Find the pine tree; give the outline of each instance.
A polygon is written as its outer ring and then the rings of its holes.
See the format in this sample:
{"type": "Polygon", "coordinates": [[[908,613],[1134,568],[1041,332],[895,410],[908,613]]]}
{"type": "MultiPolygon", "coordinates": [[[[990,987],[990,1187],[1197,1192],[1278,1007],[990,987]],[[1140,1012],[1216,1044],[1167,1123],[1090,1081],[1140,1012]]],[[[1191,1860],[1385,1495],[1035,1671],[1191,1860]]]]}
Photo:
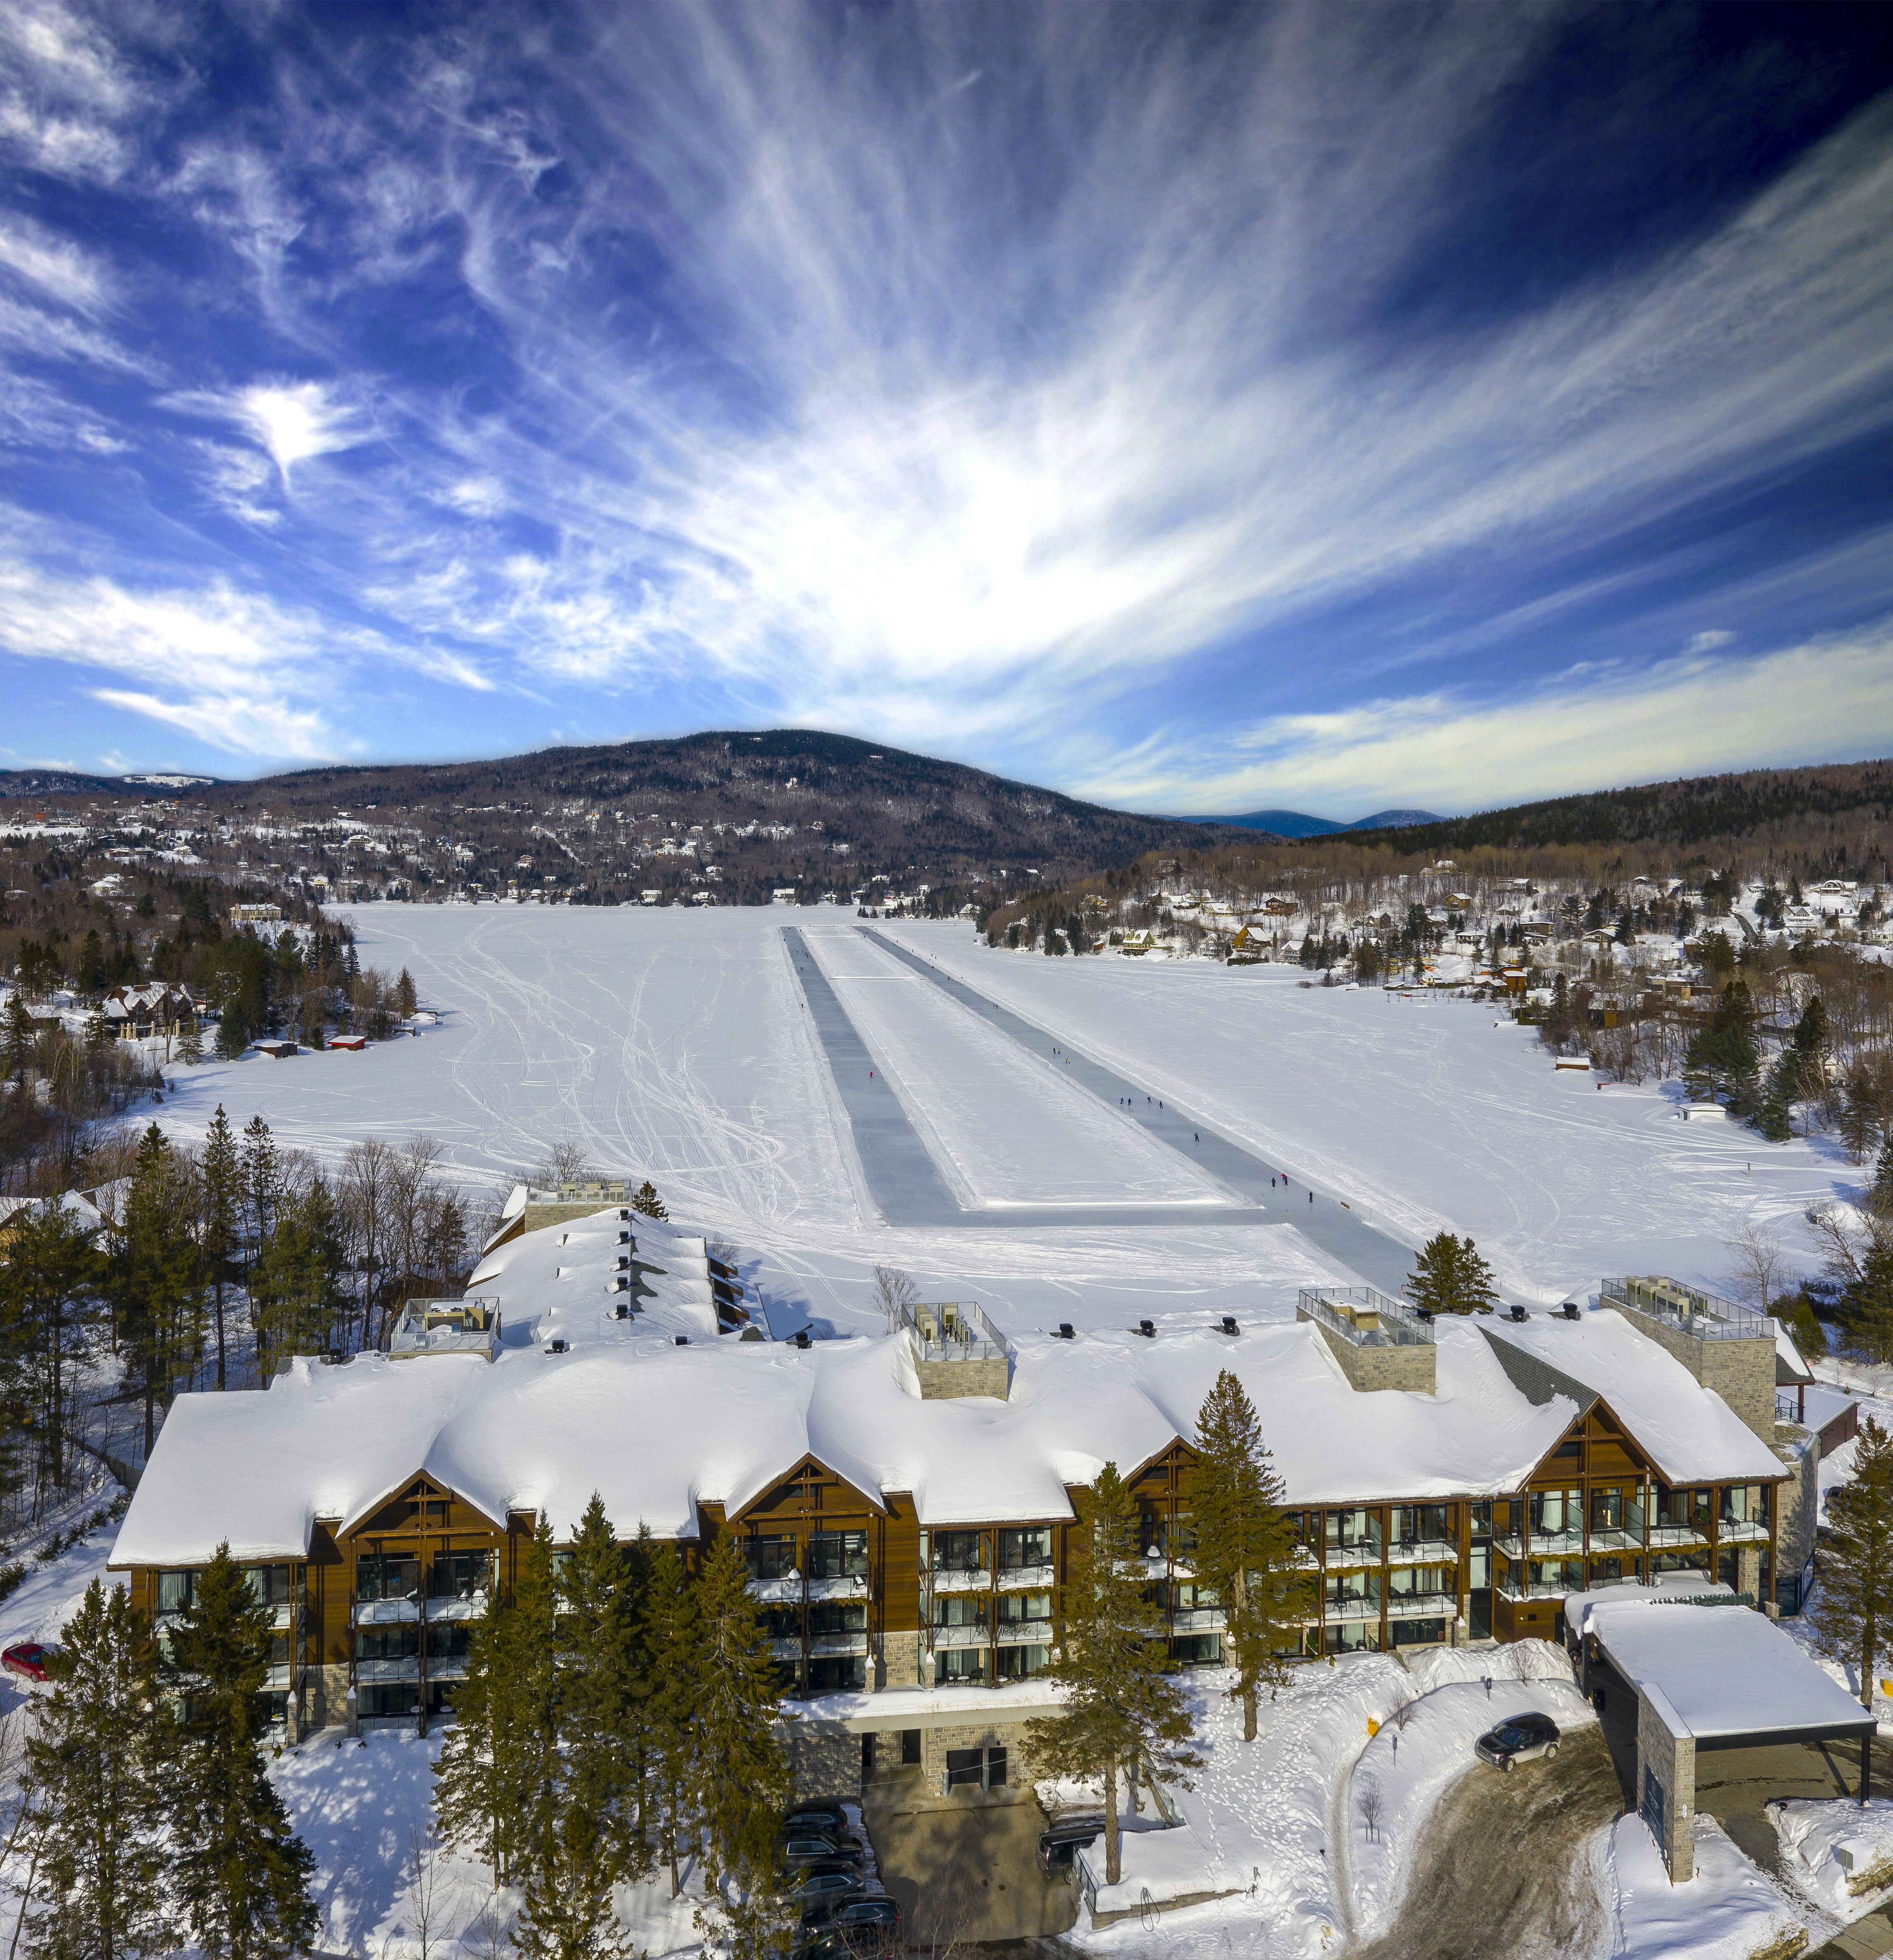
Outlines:
{"type": "Polygon", "coordinates": [[[557,1594],[550,1525],[542,1516],[521,1562],[511,1602],[500,1603],[497,1592],[470,1643],[468,1677],[455,1694],[458,1724],[450,1734],[437,1771],[436,1809],[443,1834],[465,1848],[486,1850],[497,1883],[523,1882],[546,1869],[551,1855],[550,1839],[558,1823],[558,1686],[557,1677],[557,1594]]]}
{"type": "Polygon", "coordinates": [[[221,1102],[208,1130],[199,1163],[202,1199],[202,1247],[213,1292],[217,1352],[217,1388],[221,1392],[227,1389],[224,1289],[230,1278],[230,1262],[238,1245],[241,1214],[242,1182],[235,1136],[221,1102]]]}
{"type": "Polygon", "coordinates": [[[1467,1314],[1491,1312],[1498,1295],[1489,1266],[1477,1252],[1472,1239],[1443,1232],[1432,1238],[1416,1256],[1416,1270],[1409,1276],[1405,1296],[1415,1308],[1434,1313],[1467,1314]]]}
{"type": "Polygon", "coordinates": [[[1107,1882],[1116,1885],[1122,1879],[1118,1791],[1120,1776],[1142,1772],[1155,1784],[1184,1782],[1183,1772],[1200,1765],[1188,1745],[1192,1730],[1186,1704],[1164,1651],[1164,1621],[1148,1596],[1135,1503],[1114,1463],[1107,1462],[1095,1481],[1077,1498],[1078,1528],[1071,1535],[1067,1579],[1056,1595],[1061,1643],[1042,1676],[1066,1690],[1062,1715],[1033,1719],[1027,1725],[1028,1744],[1041,1774],[1104,1781],[1107,1882]]]}
{"type": "Polygon", "coordinates": [[[668,1220],[668,1214],[652,1182],[646,1178],[630,1201],[631,1208],[646,1216],[660,1220],[668,1220]]]}
{"type": "Polygon", "coordinates": [[[1852,1479],[1830,1493],[1826,1506],[1830,1532],[1812,1612],[1815,1634],[1824,1652],[1858,1669],[1862,1704],[1870,1709],[1879,1660],[1893,1636],[1893,1436],[1872,1416],[1861,1419],[1852,1479]]]}
{"type": "Polygon", "coordinates": [[[522,1907],[513,1943],[521,1960],[631,1960],[637,1949],[618,1920],[613,1897],[613,1876],[609,1864],[598,1856],[599,1847],[578,1809],[564,1805],[544,1838],[538,1863],[525,1882],[522,1907]]]}
{"type": "Polygon", "coordinates": [[[89,1055],[97,1055],[109,1047],[115,1039],[112,1026],[102,1006],[95,1006],[87,1020],[85,1033],[87,1052],[89,1055]]]}
{"type": "Polygon", "coordinates": [[[1843,1096],[1837,1126],[1841,1139],[1852,1162],[1863,1163],[1870,1150],[1880,1127],[1877,1096],[1872,1083],[1857,1080],[1848,1086],[1843,1096]]]}
{"type": "Polygon", "coordinates": [[[119,1242],[110,1262],[108,1282],[121,1335],[141,1378],[145,1416],[145,1449],[148,1458],[154,1441],[156,1403],[169,1401],[178,1382],[188,1375],[201,1346],[202,1295],[199,1253],[192,1223],[196,1207],[188,1169],[176,1160],[157,1125],[152,1123],[141,1140],[128,1191],[119,1242]]]}
{"type": "Polygon", "coordinates": [[[173,1951],[177,1941],[167,1912],[164,1878],[167,1863],[154,1755],[156,1687],[148,1633],[122,1584],[108,1593],[95,1577],[65,1628],[49,1672],[52,1691],[40,1702],[37,1729],[27,1742],[28,1772],[44,1828],[34,1892],[42,1910],[30,1923],[32,1960],[131,1960],[173,1951]]]}
{"type": "Polygon", "coordinates": [[[259,1248],[274,1227],[276,1211],[281,1198],[281,1167],[270,1129],[259,1112],[246,1128],[242,1141],[240,1164],[242,1184],[249,1211],[251,1239],[259,1248]]]}
{"type": "Polygon", "coordinates": [[[1889,1125],[1883,1138],[1867,1199],[1868,1207],[1882,1216],[1893,1216],[1893,1125],[1889,1125]]]}
{"type": "Polygon", "coordinates": [[[5,1072],[17,1083],[23,1083],[33,1051],[34,1036],[30,1013],[26,1005],[22,985],[16,982],[7,998],[3,1027],[0,1027],[0,1053],[4,1055],[5,1072]]]}
{"type": "Polygon", "coordinates": [[[201,1027],[197,1015],[192,1012],[186,1019],[179,1038],[179,1057],[183,1063],[194,1065],[202,1061],[205,1052],[201,1027]]]}
{"type": "Polygon", "coordinates": [[[557,1656],[564,1769],[562,1844],[568,1849],[589,1845],[589,1857],[603,1869],[606,1880],[641,1879],[634,1849],[635,1809],[628,1740],[631,1720],[633,1616],[630,1565],[595,1491],[586,1510],[560,1577],[557,1656]]]}
{"type": "Polygon", "coordinates": [[[278,1356],[327,1352],[337,1319],[349,1304],[344,1281],[347,1265],[339,1218],[325,1179],[318,1173],[300,1197],[280,1208],[275,1228],[265,1242],[251,1276],[250,1289],[257,1335],[259,1363],[265,1373],[278,1356]]]}
{"type": "Polygon", "coordinates": [[[396,985],[396,1004],[402,1018],[411,1018],[418,1009],[418,997],[415,985],[408,970],[404,966],[401,970],[396,985]]]}
{"type": "Polygon", "coordinates": [[[1723,1096],[1741,1114],[1752,1109],[1755,1098],[1759,1061],[1753,1034],[1754,1010],[1747,984],[1737,978],[1723,988],[1709,1023],[1691,1036],[1685,1056],[1685,1078],[1694,1094],[1723,1096]]]}
{"type": "Polygon", "coordinates": [[[214,1960],[284,1960],[314,1940],[319,1918],[307,1890],[314,1857],[291,1831],[286,1809],[268,1777],[258,1742],[263,1721],[259,1700],[269,1665],[273,1619],[224,1545],[197,1576],[192,1605],[170,1628],[159,1675],[175,1709],[172,1734],[164,1739],[165,1796],[170,1827],[172,1883],[195,1942],[214,1960]]]}
{"type": "Polygon", "coordinates": [[[55,1486],[63,1485],[65,1475],[69,1364],[95,1320],[106,1265],[90,1230],[58,1200],[48,1200],[14,1214],[0,1275],[0,1354],[17,1374],[23,1401],[33,1411],[33,1427],[43,1451],[42,1475],[55,1486]]]}
{"type": "Polygon", "coordinates": [[[1841,1316],[1854,1341],[1879,1363],[1893,1362],[1893,1236],[1881,1232],[1869,1242],[1860,1264],[1860,1271],[1841,1296],[1841,1316]]]}
{"type": "Polygon", "coordinates": [[[655,1815],[655,1852],[670,1873],[673,1898],[680,1889],[679,1864],[694,1838],[692,1766],[701,1691],[698,1600],[675,1544],[665,1542],[652,1557],[645,1599],[643,1653],[645,1672],[644,1723],[649,1741],[651,1806],[655,1815]]]}
{"type": "Polygon", "coordinates": [[[1313,1583],[1301,1561],[1297,1538],[1282,1507],[1286,1488],[1263,1440],[1257,1413],[1236,1376],[1224,1369],[1199,1414],[1196,1464],[1184,1489],[1195,1544],[1189,1561],[1199,1583],[1212,1588],[1224,1616],[1224,1656],[1236,1675],[1229,1694],[1243,1704],[1246,1742],[1257,1738],[1259,1688],[1285,1679],[1289,1659],[1300,1650],[1304,1621],[1313,1616],[1313,1583]]]}
{"type": "Polygon", "coordinates": [[[1792,1134],[1792,1111],[1799,1084],[1802,1059],[1793,1048],[1784,1049],[1777,1056],[1770,1067],[1754,1116],[1755,1127],[1765,1140],[1777,1143],[1789,1141],[1792,1134]]]}
{"type": "Polygon", "coordinates": [[[706,1869],[713,1882],[732,1881],[751,1891],[765,1883],[773,1872],[777,1816],[792,1792],[788,1764],[774,1732],[779,1702],[776,1668],[736,1542],[727,1532],[718,1537],[704,1557],[697,1582],[697,1711],[694,1731],[694,1809],[702,1823],[706,1869]]]}

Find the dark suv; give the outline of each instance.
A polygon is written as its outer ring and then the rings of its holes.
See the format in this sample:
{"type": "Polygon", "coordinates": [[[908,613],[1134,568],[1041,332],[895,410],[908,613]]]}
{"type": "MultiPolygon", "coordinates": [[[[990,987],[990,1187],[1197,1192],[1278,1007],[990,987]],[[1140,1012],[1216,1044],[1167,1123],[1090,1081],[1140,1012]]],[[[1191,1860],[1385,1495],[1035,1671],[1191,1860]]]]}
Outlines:
{"type": "Polygon", "coordinates": [[[1092,1844],[1104,1829],[1104,1820],[1101,1813],[1079,1813],[1057,1818],[1040,1837],[1037,1856],[1041,1870],[1049,1876],[1068,1875],[1073,1868],[1077,1852],[1092,1844]]]}
{"type": "Polygon", "coordinates": [[[1536,1711],[1510,1717],[1479,1738],[1474,1747],[1476,1756],[1509,1772],[1518,1761],[1541,1758],[1548,1761],[1556,1757],[1561,1738],[1559,1730],[1550,1717],[1536,1711]]]}

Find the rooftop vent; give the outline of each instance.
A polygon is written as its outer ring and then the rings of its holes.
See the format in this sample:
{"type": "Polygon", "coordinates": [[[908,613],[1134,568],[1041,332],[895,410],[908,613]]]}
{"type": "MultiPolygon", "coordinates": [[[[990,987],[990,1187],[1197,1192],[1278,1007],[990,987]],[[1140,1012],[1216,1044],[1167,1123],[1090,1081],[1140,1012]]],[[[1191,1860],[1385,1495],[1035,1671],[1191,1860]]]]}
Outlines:
{"type": "Polygon", "coordinates": [[[679,1335],[675,1337],[674,1344],[680,1347],[689,1344],[689,1340],[687,1335],[679,1335]]]}
{"type": "Polygon", "coordinates": [[[620,1321],[627,1320],[630,1318],[630,1308],[628,1301],[621,1301],[617,1303],[615,1309],[615,1318],[620,1321]]]}
{"type": "Polygon", "coordinates": [[[1527,1309],[1521,1304],[1515,1304],[1509,1309],[1509,1316],[1514,1323],[1523,1323],[1529,1317],[1527,1309]]]}
{"type": "Polygon", "coordinates": [[[1580,1318],[1582,1309],[1577,1301],[1567,1301],[1564,1303],[1561,1309],[1564,1317],[1567,1320],[1575,1322],[1580,1318]]]}
{"type": "Polygon", "coordinates": [[[1137,1331],[1144,1338],[1154,1339],[1155,1332],[1154,1322],[1148,1319],[1142,1319],[1139,1322],[1137,1331]]]}
{"type": "Polygon", "coordinates": [[[568,1342],[562,1337],[554,1337],[548,1344],[547,1352],[554,1354],[563,1354],[568,1351],[568,1342]]]}
{"type": "Polygon", "coordinates": [[[1056,1338],[1066,1340],[1075,1339],[1075,1334],[1072,1324],[1067,1322],[1060,1322],[1058,1326],[1056,1338]]]}
{"type": "Polygon", "coordinates": [[[1221,1322],[1221,1331],[1226,1335],[1232,1336],[1237,1335],[1240,1331],[1237,1322],[1233,1316],[1224,1316],[1221,1322]]]}
{"type": "Polygon", "coordinates": [[[794,1337],[794,1344],[799,1350],[807,1350],[811,1345],[810,1332],[805,1328],[797,1331],[794,1337]]]}

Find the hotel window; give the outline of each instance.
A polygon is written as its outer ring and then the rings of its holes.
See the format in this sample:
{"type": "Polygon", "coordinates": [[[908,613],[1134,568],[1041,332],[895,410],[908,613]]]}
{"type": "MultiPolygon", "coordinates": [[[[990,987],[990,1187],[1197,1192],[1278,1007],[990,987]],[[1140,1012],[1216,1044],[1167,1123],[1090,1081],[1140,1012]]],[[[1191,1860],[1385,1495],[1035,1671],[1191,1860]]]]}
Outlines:
{"type": "Polygon", "coordinates": [[[749,1537],[743,1540],[742,1550],[748,1577],[752,1582],[767,1583],[788,1577],[796,1570],[796,1540],[792,1535],[749,1537]]]}
{"type": "Polygon", "coordinates": [[[486,1551],[441,1551],[434,1555],[430,1573],[430,1597],[437,1599],[467,1599],[490,1587],[492,1555],[486,1551]]]}
{"type": "Polygon", "coordinates": [[[1529,1563],[1529,1583],[1534,1592],[1544,1589],[1570,1592],[1583,1591],[1585,1584],[1583,1561],[1580,1559],[1553,1560],[1531,1560],[1529,1563]]]}
{"type": "Polygon", "coordinates": [[[940,1531],[932,1535],[932,1568],[935,1571],[954,1573],[976,1572],[982,1570],[983,1534],[977,1531],[940,1531]]]}
{"type": "Polygon", "coordinates": [[[355,1590],[357,1599],[368,1602],[402,1599],[414,1596],[418,1592],[420,1573],[418,1559],[411,1555],[389,1555],[371,1551],[357,1556],[355,1590]]]}
{"type": "Polygon", "coordinates": [[[286,1565],[246,1568],[243,1575],[245,1584],[259,1604],[271,1608],[292,1603],[294,1597],[294,1567],[286,1565]]]}
{"type": "Polygon", "coordinates": [[[1445,1505],[1400,1506],[1395,1512],[1395,1542],[1404,1544],[1451,1541],[1456,1538],[1456,1507],[1445,1505]]]}
{"type": "Polygon", "coordinates": [[[1591,1493],[1590,1524],[1593,1532],[1617,1532],[1624,1529],[1624,1494],[1620,1487],[1594,1488],[1591,1493]]]}
{"type": "Polygon", "coordinates": [[[1048,1591],[1001,1594],[997,1602],[999,1624],[1002,1627],[1042,1623],[1049,1626],[1053,1617],[1053,1595],[1048,1591]]]}
{"type": "Polygon", "coordinates": [[[1328,1548],[1347,1551],[1365,1548],[1377,1554],[1381,1546],[1383,1533],[1380,1516],[1377,1510],[1331,1510],[1326,1513],[1325,1537],[1328,1548]]]}
{"type": "Polygon", "coordinates": [[[1767,1521],[1767,1495],[1769,1486],[1727,1486],[1722,1490],[1720,1516],[1721,1521],[1764,1524],[1767,1521]]]}
{"type": "Polygon", "coordinates": [[[162,1571],[158,1576],[157,1610],[160,1613],[182,1612],[189,1610],[194,1596],[195,1571],[190,1570],[162,1571]]]}
{"type": "Polygon", "coordinates": [[[997,1535],[998,1564],[1002,1572],[1021,1570],[1050,1565],[1053,1563],[1052,1529],[1048,1526],[1002,1529],[997,1535]]]}
{"type": "Polygon", "coordinates": [[[386,1625],[364,1627],[357,1629],[357,1658],[364,1661],[400,1660],[414,1657],[419,1651],[419,1628],[416,1622],[405,1622],[386,1625]]]}
{"type": "Polygon", "coordinates": [[[1583,1504],[1582,1488],[1536,1491],[1530,1494],[1530,1531],[1533,1535],[1556,1536],[1583,1533],[1583,1504]]]}
{"type": "Polygon", "coordinates": [[[866,1659],[864,1655],[814,1656],[808,1664],[808,1693],[812,1695],[853,1691],[865,1688],[866,1683],[866,1659]]]}
{"type": "Polygon", "coordinates": [[[1394,1568],[1390,1576],[1390,1596],[1397,1597],[1440,1595],[1450,1599],[1455,1591],[1455,1573],[1442,1567],[1401,1567],[1394,1568]]]}
{"type": "Polygon", "coordinates": [[[988,1650],[980,1647],[938,1650],[934,1656],[935,1681],[944,1685],[983,1685],[987,1678],[988,1650]]]}
{"type": "Polygon", "coordinates": [[[808,1609],[810,1634],[814,1638],[843,1637],[862,1634],[866,1632],[867,1607],[866,1601],[843,1600],[812,1602],[808,1609]]]}
{"type": "Polygon", "coordinates": [[[868,1570],[867,1533],[864,1531],[832,1532],[812,1532],[809,1540],[809,1577],[813,1580],[831,1580],[865,1576],[868,1570]]]}
{"type": "Polygon", "coordinates": [[[1358,1570],[1328,1576],[1324,1581],[1324,1600],[1330,1608],[1351,1602],[1364,1602],[1377,1605],[1380,1598],[1380,1578],[1378,1574],[1358,1570]]]}
{"type": "Polygon", "coordinates": [[[1028,1678],[1046,1666],[1050,1654],[1049,1645],[1040,1643],[1020,1643],[1002,1647],[998,1655],[997,1678],[1004,1681],[1028,1678]]]}
{"type": "Polygon", "coordinates": [[[765,1637],[772,1641],[800,1641],[802,1636],[802,1609],[799,1605],[766,1606],[761,1616],[765,1637]]]}
{"type": "Polygon", "coordinates": [[[987,1624],[987,1599],[982,1595],[948,1594],[935,1599],[934,1624],[936,1628],[984,1628],[987,1624]]]}
{"type": "Polygon", "coordinates": [[[467,1621],[435,1622],[430,1628],[428,1637],[428,1653],[430,1659],[463,1659],[468,1655],[476,1623],[467,1621]]]}

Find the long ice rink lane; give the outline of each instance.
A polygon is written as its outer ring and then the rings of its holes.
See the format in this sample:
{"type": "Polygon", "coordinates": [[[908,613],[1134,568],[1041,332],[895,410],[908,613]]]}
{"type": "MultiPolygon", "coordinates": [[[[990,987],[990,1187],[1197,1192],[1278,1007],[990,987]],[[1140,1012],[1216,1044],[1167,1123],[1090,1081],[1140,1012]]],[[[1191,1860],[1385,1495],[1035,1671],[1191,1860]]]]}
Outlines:
{"type": "Polygon", "coordinates": [[[1072,1080],[1107,1102],[1116,1104],[1153,1134],[1236,1191],[1253,1191],[1271,1223],[1293,1224],[1322,1250],[1378,1288],[1398,1296],[1414,1265],[1413,1249],[1365,1223],[1345,1204],[1299,1185],[1269,1185],[1284,1173],[1181,1109],[1080,1052],[870,928],[859,928],[863,934],[1033,1054],[1055,1055],[1072,1080]]]}

